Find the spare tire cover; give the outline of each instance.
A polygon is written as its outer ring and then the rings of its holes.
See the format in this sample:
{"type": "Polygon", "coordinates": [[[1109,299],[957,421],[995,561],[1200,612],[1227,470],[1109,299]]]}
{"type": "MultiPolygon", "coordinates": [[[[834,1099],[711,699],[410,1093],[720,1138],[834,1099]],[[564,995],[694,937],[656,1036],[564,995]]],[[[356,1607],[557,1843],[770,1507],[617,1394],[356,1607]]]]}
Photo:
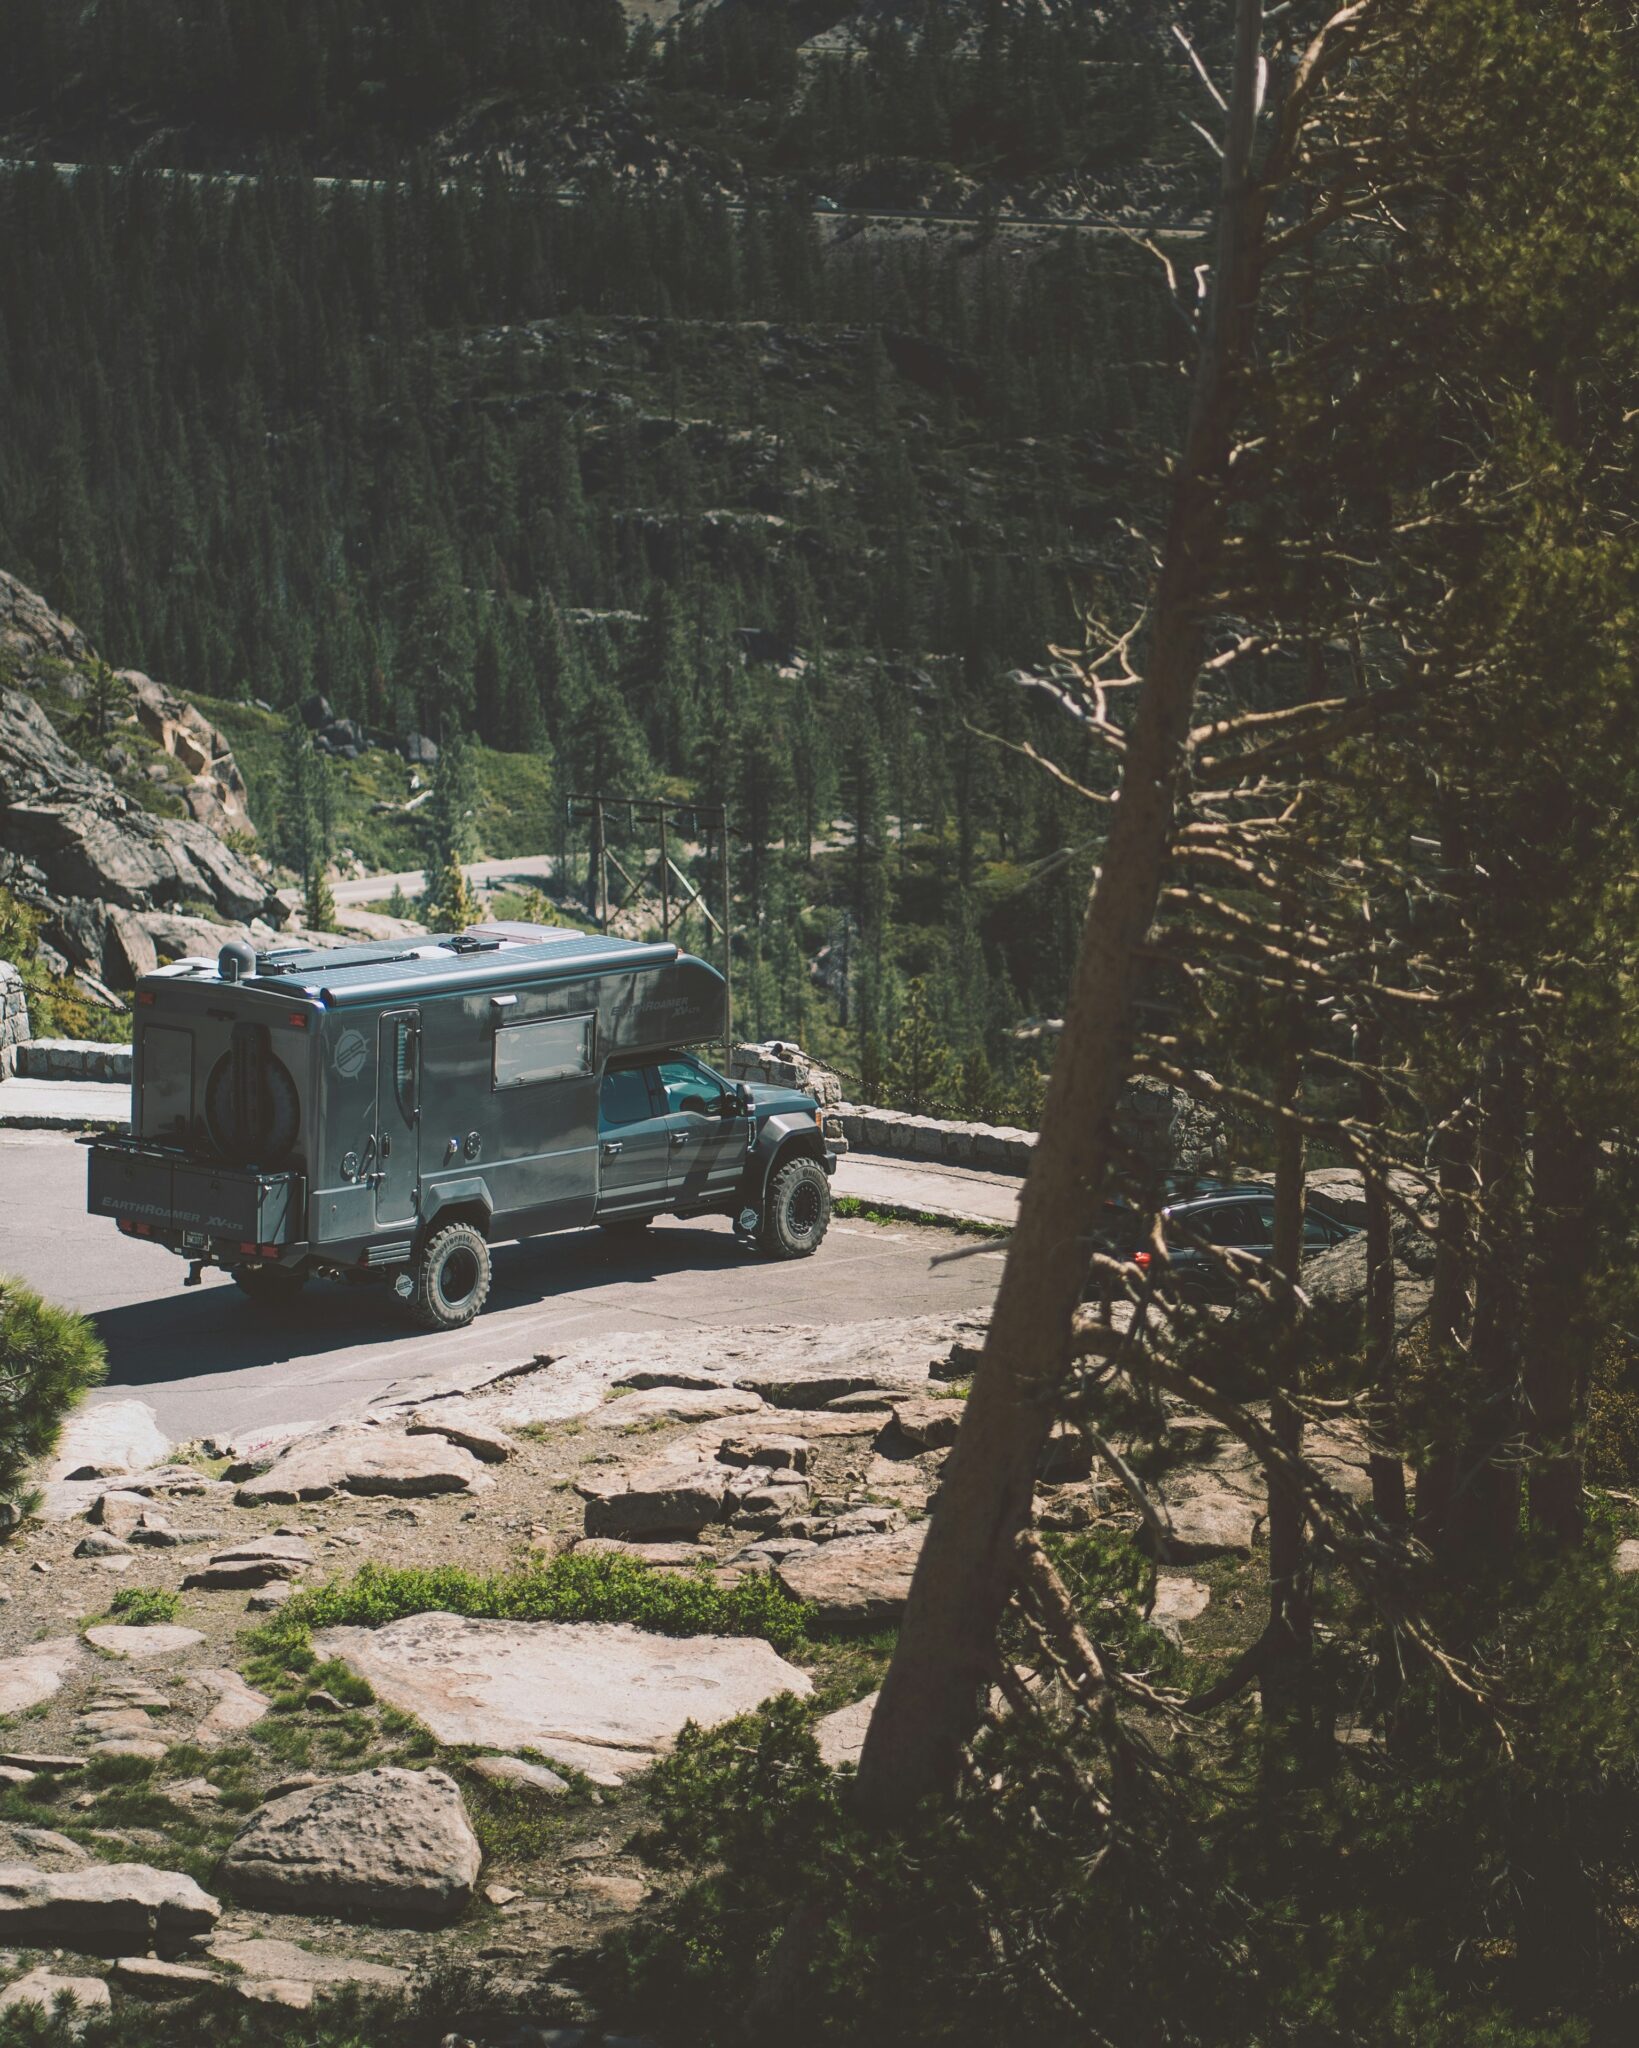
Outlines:
{"type": "Polygon", "coordinates": [[[223,1156],[237,1164],[275,1167],[283,1164],[299,1136],[300,1107],[297,1089],[287,1069],[272,1052],[267,1027],[253,1024],[235,1025],[231,1046],[211,1071],[206,1090],[206,1117],[212,1141],[223,1156]]]}

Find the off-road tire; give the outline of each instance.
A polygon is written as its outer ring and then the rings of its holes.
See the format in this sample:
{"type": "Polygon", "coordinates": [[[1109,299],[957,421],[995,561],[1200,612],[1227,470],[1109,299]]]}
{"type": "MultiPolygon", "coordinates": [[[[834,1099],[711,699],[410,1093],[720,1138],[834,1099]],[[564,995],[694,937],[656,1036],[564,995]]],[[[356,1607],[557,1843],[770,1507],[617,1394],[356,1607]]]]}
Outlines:
{"type": "Polygon", "coordinates": [[[294,1303],[305,1285],[308,1276],[305,1272],[270,1264],[239,1265],[231,1269],[232,1279],[249,1300],[260,1306],[284,1309],[294,1303]]]}
{"type": "Polygon", "coordinates": [[[768,1184],[763,1218],[758,1231],[758,1246],[764,1256],[785,1261],[813,1255],[823,1241],[830,1221],[832,1203],[829,1181],[820,1162],[802,1155],[777,1168],[768,1184]]]}
{"type": "Polygon", "coordinates": [[[412,1272],[415,1284],[410,1311],[417,1322],[430,1330],[454,1330],[469,1324],[483,1308],[491,1287],[491,1251],[483,1235],[470,1224],[452,1223],[434,1231],[425,1244],[412,1272]]]}

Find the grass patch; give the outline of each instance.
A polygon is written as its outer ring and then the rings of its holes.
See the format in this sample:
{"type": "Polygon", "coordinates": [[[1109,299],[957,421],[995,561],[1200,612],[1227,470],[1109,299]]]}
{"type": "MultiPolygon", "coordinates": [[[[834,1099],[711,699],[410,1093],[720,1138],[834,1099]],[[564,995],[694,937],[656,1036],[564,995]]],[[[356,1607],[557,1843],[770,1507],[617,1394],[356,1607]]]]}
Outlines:
{"type": "Polygon", "coordinates": [[[180,1611],[179,1596],[171,1590],[128,1587],[116,1591],[109,1604],[106,1617],[128,1626],[148,1626],[175,1623],[180,1611]]]}
{"type": "MultiPolygon", "coordinates": [[[[499,1785],[470,1771],[462,1771],[463,1793],[470,1820],[484,1852],[486,1865],[504,1864],[510,1867],[555,1861],[567,1840],[586,1829],[585,1802],[560,1795],[547,1795],[524,1787],[499,1785]]],[[[549,1766],[563,1774],[558,1764],[549,1766]]]]}
{"type": "Polygon", "coordinates": [[[283,1673],[308,1673],[312,1664],[311,1630],[333,1626],[380,1626],[412,1614],[441,1611],[482,1619],[577,1622],[625,1622],[666,1635],[756,1636],[782,1651],[796,1648],[807,1637],[811,1610],[784,1593],[769,1576],[751,1576],[728,1588],[715,1584],[704,1561],[699,1575],[664,1573],[621,1555],[569,1555],[514,1573],[479,1575],[453,1565],[429,1569],[395,1569],[366,1564],[352,1580],[334,1582],[296,1594],[274,1620],[250,1641],[275,1685],[283,1673]]]}
{"type": "Polygon", "coordinates": [[[1012,1226],[978,1219],[941,1215],[907,1206],[884,1205],[849,1196],[835,1196],[832,1205],[834,1214],[852,1220],[861,1220],[882,1225],[909,1223],[955,1234],[1000,1240],[1012,1235],[1012,1226]]]}

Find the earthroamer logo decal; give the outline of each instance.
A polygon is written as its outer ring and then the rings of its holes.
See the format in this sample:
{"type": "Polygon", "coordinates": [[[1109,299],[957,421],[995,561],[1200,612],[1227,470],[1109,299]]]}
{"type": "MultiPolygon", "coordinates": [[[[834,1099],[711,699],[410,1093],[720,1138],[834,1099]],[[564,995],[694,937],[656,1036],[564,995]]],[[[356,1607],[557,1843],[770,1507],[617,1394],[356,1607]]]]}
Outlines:
{"type": "Polygon", "coordinates": [[[352,1079],[362,1071],[368,1057],[368,1044],[363,1034],[355,1029],[347,1029],[338,1039],[333,1056],[334,1070],[344,1079],[352,1079]]]}

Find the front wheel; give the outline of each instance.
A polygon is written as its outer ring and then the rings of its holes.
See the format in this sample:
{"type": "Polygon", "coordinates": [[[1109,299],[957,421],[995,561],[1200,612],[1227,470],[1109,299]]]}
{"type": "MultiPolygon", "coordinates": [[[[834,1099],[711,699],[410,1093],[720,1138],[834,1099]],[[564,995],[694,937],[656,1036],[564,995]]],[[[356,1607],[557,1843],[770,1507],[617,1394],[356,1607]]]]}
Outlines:
{"type": "Polygon", "coordinates": [[[308,1275],[304,1272],[269,1264],[238,1265],[231,1269],[231,1278],[249,1300],[261,1306],[280,1308],[293,1304],[305,1285],[308,1275]]]}
{"type": "Polygon", "coordinates": [[[799,1157],[778,1168],[768,1183],[765,1211],[758,1234],[758,1246],[766,1257],[788,1260],[812,1255],[824,1239],[831,1216],[831,1193],[829,1181],[821,1165],[810,1157],[799,1157]]]}
{"type": "Polygon", "coordinates": [[[484,1306],[491,1286],[490,1249],[483,1235],[471,1225],[456,1222],[434,1232],[425,1245],[413,1270],[414,1290],[411,1302],[412,1314],[424,1328],[453,1331],[470,1323],[484,1306]]]}

